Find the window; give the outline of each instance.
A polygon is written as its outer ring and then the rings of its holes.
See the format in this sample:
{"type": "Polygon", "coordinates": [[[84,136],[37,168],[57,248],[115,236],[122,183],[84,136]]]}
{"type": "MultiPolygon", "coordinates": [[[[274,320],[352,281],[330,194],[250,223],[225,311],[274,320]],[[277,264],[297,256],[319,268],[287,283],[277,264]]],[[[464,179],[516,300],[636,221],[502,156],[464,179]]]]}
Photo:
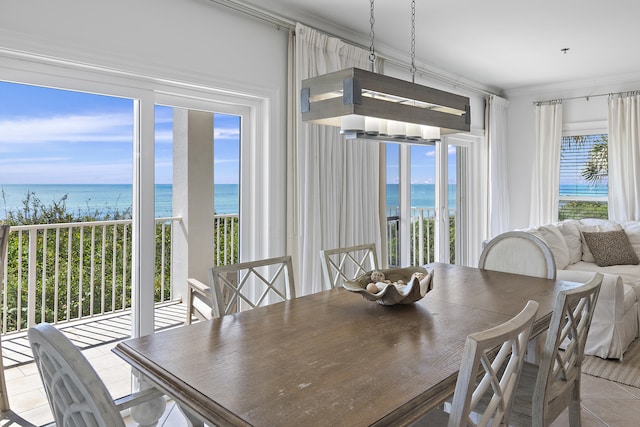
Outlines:
{"type": "Polygon", "coordinates": [[[562,139],[561,148],[559,202],[559,220],[589,218],[608,218],[608,207],[607,203],[608,189],[608,135],[604,133],[565,135],[562,139]]]}
{"type": "Polygon", "coordinates": [[[130,218],[131,214],[134,111],[132,99],[0,81],[0,143],[2,154],[0,161],[0,184],[2,203],[0,218],[14,225],[23,225],[25,221],[46,222],[70,222],[71,218],[79,221],[130,218]]]}
{"type": "Polygon", "coordinates": [[[387,182],[386,186],[387,202],[387,222],[388,260],[389,266],[408,264],[413,265],[421,265],[435,261],[455,263],[455,216],[458,190],[457,181],[457,151],[455,146],[440,141],[437,146],[409,145],[402,146],[389,142],[386,146],[387,182]],[[446,217],[437,220],[437,212],[446,217]]]}

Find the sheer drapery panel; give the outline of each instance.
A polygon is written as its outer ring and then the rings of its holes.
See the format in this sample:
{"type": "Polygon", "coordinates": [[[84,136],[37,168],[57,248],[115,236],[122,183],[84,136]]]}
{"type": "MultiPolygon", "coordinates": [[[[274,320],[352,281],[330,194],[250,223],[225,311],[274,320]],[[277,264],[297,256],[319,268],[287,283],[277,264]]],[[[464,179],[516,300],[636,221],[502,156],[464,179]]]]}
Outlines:
{"type": "Polygon", "coordinates": [[[608,170],[609,188],[608,199],[609,219],[619,221],[640,220],[640,92],[611,95],[608,101],[608,124],[609,128],[608,151],[608,170]]]}
{"type": "Polygon", "coordinates": [[[559,100],[548,103],[540,103],[535,106],[536,122],[536,141],[534,165],[532,177],[530,214],[530,226],[556,222],[558,218],[558,210],[559,198],[558,194],[561,140],[562,136],[562,104],[559,100]]]}
{"type": "MultiPolygon", "coordinates": [[[[322,248],[351,246],[373,241],[379,249],[383,242],[379,212],[380,194],[379,143],[365,140],[346,140],[335,127],[301,123],[299,108],[289,111],[294,124],[290,129],[288,187],[290,198],[288,240],[297,270],[296,279],[300,296],[322,290],[322,271],[319,254],[322,248]]],[[[370,68],[369,51],[350,45],[298,23],[294,34],[295,40],[289,51],[296,66],[289,71],[294,82],[295,105],[299,106],[297,96],[300,92],[300,81],[304,79],[349,67],[370,68]]]]}
{"type": "Polygon", "coordinates": [[[487,104],[487,121],[486,126],[488,138],[489,160],[489,237],[494,237],[509,230],[509,219],[510,213],[508,199],[509,190],[508,185],[507,150],[508,146],[507,139],[507,112],[509,101],[497,96],[489,96],[487,104]]]}

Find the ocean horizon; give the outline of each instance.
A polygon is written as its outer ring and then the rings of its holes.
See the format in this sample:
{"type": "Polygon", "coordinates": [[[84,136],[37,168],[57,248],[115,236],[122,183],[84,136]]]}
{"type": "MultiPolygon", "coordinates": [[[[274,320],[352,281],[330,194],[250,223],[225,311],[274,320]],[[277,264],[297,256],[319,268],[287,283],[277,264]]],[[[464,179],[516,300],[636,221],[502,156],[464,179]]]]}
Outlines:
{"type": "MultiPolygon", "coordinates": [[[[132,186],[128,184],[0,184],[0,219],[6,218],[8,212],[22,209],[24,200],[28,194],[34,194],[45,206],[54,202],[58,203],[66,196],[65,204],[68,210],[72,212],[107,213],[117,211],[121,212],[131,208],[132,200],[132,186]]],[[[239,210],[238,184],[214,184],[214,211],[218,214],[237,214],[239,210]]],[[[435,208],[435,184],[411,184],[411,208],[435,208]]],[[[155,184],[155,216],[159,217],[172,217],[172,184],[155,184]]],[[[567,186],[561,185],[560,194],[581,195],[595,195],[603,189],[586,185],[578,185],[572,184],[567,186]]],[[[398,184],[386,184],[387,196],[387,207],[398,207],[398,184]]],[[[456,184],[450,184],[448,194],[449,208],[454,209],[456,205],[456,184]]]]}
{"type": "MultiPolygon", "coordinates": [[[[33,194],[45,205],[60,202],[62,198],[66,196],[65,205],[70,212],[92,212],[106,213],[118,211],[122,212],[132,207],[132,185],[128,184],[0,184],[0,219],[6,218],[8,212],[23,209],[23,202],[28,194],[33,194]]],[[[218,214],[238,214],[238,184],[214,184],[214,211],[218,214]]],[[[155,217],[172,217],[172,184],[155,184],[155,217]]]]}

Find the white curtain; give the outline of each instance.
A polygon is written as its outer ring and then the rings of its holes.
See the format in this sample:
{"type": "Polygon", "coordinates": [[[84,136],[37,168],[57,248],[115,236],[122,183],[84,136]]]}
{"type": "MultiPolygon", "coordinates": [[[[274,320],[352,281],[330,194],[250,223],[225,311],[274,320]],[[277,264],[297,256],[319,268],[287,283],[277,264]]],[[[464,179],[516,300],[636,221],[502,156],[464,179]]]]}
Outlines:
{"type": "Polygon", "coordinates": [[[530,225],[533,226],[556,222],[558,218],[559,188],[559,176],[562,130],[562,104],[559,100],[548,103],[537,104],[535,108],[536,114],[536,140],[534,164],[532,176],[530,218],[530,225]]]}
{"type": "MultiPolygon", "coordinates": [[[[379,178],[384,172],[379,166],[380,150],[378,141],[347,140],[339,134],[339,128],[301,123],[299,107],[290,112],[294,124],[290,129],[288,186],[290,206],[289,211],[289,236],[288,241],[295,265],[297,287],[301,296],[328,288],[322,281],[320,250],[366,243],[375,243],[380,254],[382,245],[381,222],[379,213],[380,193],[379,178]]],[[[298,23],[295,34],[295,46],[290,50],[296,67],[289,71],[295,84],[294,95],[297,106],[301,80],[350,67],[370,69],[369,51],[350,45],[298,23]]]]}
{"type": "Polygon", "coordinates": [[[609,189],[608,193],[609,219],[620,221],[633,220],[640,220],[640,93],[628,93],[609,96],[608,105],[608,124],[609,128],[608,149],[608,177],[609,189]]]}
{"type": "Polygon", "coordinates": [[[509,230],[509,219],[510,215],[508,193],[507,152],[508,147],[507,138],[507,112],[509,101],[493,95],[488,98],[487,107],[487,122],[486,127],[488,131],[489,167],[489,234],[490,238],[509,230]]]}

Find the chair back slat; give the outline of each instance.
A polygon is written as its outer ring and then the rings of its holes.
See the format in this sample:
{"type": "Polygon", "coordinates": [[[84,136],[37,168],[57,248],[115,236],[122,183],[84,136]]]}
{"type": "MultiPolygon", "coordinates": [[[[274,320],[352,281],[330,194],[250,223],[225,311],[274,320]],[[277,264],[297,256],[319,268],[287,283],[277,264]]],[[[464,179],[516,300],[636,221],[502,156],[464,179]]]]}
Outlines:
{"type": "Polygon", "coordinates": [[[365,244],[341,248],[320,250],[320,252],[324,281],[330,289],[341,286],[344,281],[349,281],[367,272],[378,269],[378,264],[375,244],[365,244]]]}
{"type": "Polygon", "coordinates": [[[28,335],[35,362],[43,382],[46,394],[57,426],[92,426],[111,427],[124,426],[124,422],[107,389],[93,368],[75,345],[59,331],[54,327],[45,323],[29,328],[28,335]]]}
{"type": "Polygon", "coordinates": [[[275,258],[214,267],[209,270],[213,301],[212,308],[212,316],[218,317],[240,311],[294,298],[296,294],[293,276],[292,261],[290,256],[284,256],[275,258]]]}
{"type": "Polygon", "coordinates": [[[529,301],[521,312],[506,322],[493,328],[469,335],[466,340],[448,422],[448,427],[486,426],[491,425],[508,425],[510,413],[530,334],[539,304],[534,301],[529,301]]]}
{"type": "Polygon", "coordinates": [[[581,373],[585,344],[604,275],[597,273],[590,281],[579,287],[559,293],[556,302],[550,323],[549,330],[540,362],[533,397],[532,409],[533,425],[547,425],[563,411],[574,398],[579,395],[581,373]]]}

